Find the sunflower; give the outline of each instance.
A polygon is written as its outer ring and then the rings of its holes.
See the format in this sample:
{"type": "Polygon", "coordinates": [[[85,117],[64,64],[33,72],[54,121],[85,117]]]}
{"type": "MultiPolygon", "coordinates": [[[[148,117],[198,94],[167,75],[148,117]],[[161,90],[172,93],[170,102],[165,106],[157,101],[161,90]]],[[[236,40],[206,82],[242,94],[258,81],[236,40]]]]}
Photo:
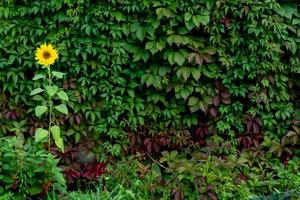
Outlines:
{"type": "Polygon", "coordinates": [[[48,67],[54,63],[58,58],[58,53],[56,49],[50,44],[49,45],[45,44],[42,44],[36,51],[35,58],[39,64],[43,65],[44,67],[48,67]]]}

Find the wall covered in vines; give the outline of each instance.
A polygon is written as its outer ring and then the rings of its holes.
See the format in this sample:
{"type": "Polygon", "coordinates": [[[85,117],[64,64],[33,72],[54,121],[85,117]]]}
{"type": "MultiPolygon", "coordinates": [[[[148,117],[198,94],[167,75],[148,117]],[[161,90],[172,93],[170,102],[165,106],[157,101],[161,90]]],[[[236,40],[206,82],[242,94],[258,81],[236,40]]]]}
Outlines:
{"type": "MultiPolygon", "coordinates": [[[[272,189],[266,187],[264,182],[256,185],[255,179],[271,180],[272,163],[277,163],[282,167],[299,156],[300,118],[299,113],[300,81],[300,13],[297,4],[292,2],[279,2],[275,0],[243,0],[239,1],[209,0],[155,0],[105,0],[101,1],[81,0],[61,0],[42,1],[1,0],[0,5],[0,137],[22,132],[26,137],[32,137],[36,127],[47,126],[47,120],[34,116],[34,106],[43,100],[29,96],[31,89],[41,86],[31,80],[36,73],[44,73],[42,68],[35,63],[34,54],[36,47],[45,42],[51,43],[59,49],[59,60],[54,67],[67,73],[62,86],[71,98],[68,103],[69,115],[55,118],[55,123],[63,127],[63,136],[65,143],[71,147],[88,142],[98,161],[106,162],[139,152],[147,158],[155,158],[170,169],[163,173],[179,175],[169,181],[170,194],[178,198],[196,195],[193,191],[199,188],[199,195],[207,195],[212,198],[223,195],[222,199],[233,197],[222,193],[232,186],[226,184],[226,180],[219,177],[218,173],[231,173],[231,169],[236,169],[236,173],[229,176],[235,184],[245,181],[254,188],[251,192],[266,193],[272,189]],[[213,167],[207,171],[200,167],[203,160],[213,167]],[[250,173],[259,174],[252,179],[250,173]]],[[[284,178],[276,174],[272,188],[281,187],[289,190],[300,185],[299,176],[284,178]]]]}

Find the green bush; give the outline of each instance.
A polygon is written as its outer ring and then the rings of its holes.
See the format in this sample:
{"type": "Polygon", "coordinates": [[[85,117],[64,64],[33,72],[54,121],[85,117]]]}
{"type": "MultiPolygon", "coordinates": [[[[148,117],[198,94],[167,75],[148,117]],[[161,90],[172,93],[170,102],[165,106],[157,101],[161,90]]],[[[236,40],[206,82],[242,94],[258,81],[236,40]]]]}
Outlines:
{"type": "Polygon", "coordinates": [[[4,198],[8,199],[12,196],[15,199],[24,199],[36,196],[41,196],[51,190],[63,192],[65,189],[65,181],[60,169],[57,166],[58,160],[54,159],[54,156],[43,149],[34,145],[29,142],[25,145],[24,145],[21,137],[9,137],[0,139],[0,196],[4,198]]]}
{"type": "MultiPolygon", "coordinates": [[[[99,161],[107,161],[111,166],[115,166],[114,158],[125,157],[126,153],[137,154],[135,159],[160,160],[166,167],[159,166],[162,176],[161,188],[156,191],[156,198],[171,196],[177,200],[202,194],[210,198],[243,198],[249,194],[266,195],[276,188],[281,191],[290,190],[299,185],[299,180],[291,174],[295,172],[291,167],[299,155],[300,86],[299,77],[300,14],[298,4],[292,1],[262,0],[226,0],[173,0],[123,0],[83,1],[64,0],[38,1],[1,0],[0,5],[0,107],[0,136],[23,132],[26,137],[31,137],[37,127],[47,127],[46,118],[39,119],[34,116],[34,107],[39,104],[39,99],[30,97],[31,90],[44,85],[31,81],[35,74],[42,73],[42,69],[34,62],[34,49],[42,43],[49,42],[56,46],[60,54],[58,69],[67,73],[63,84],[57,84],[67,90],[69,101],[67,105],[69,112],[68,116],[58,115],[52,121],[62,128],[62,137],[72,153],[72,147],[88,138],[93,141],[90,152],[99,161]],[[233,186],[242,193],[240,197],[234,197],[234,192],[222,193],[233,186]],[[172,151],[178,151],[178,160],[166,161],[166,156],[172,157],[172,151]],[[207,189],[196,183],[204,178],[207,189]],[[181,169],[169,170],[179,164],[181,169]],[[196,187],[199,192],[194,194],[196,187]]],[[[147,184],[147,190],[151,191],[151,184],[147,184]]],[[[66,163],[72,167],[74,163],[66,163]]]]}

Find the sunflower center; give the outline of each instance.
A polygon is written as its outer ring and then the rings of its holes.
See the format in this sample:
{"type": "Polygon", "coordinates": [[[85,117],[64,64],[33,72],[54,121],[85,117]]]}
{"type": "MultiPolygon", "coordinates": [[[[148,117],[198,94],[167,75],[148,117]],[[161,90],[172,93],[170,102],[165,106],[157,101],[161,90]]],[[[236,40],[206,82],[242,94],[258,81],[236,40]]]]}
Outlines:
{"type": "Polygon", "coordinates": [[[44,51],[46,52],[43,52],[43,57],[44,59],[48,59],[52,56],[51,55],[48,51],[44,51]]]}

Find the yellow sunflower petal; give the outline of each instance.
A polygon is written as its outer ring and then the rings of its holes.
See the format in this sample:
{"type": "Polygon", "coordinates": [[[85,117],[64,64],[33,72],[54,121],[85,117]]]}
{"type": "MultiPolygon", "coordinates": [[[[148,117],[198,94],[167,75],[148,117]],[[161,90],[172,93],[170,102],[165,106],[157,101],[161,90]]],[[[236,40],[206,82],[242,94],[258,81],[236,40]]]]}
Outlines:
{"type": "Polygon", "coordinates": [[[37,49],[35,54],[35,58],[37,61],[37,63],[42,65],[46,67],[47,67],[55,63],[55,62],[58,58],[58,53],[56,49],[50,44],[48,46],[45,42],[45,44],[43,44],[39,47],[37,49]]]}

